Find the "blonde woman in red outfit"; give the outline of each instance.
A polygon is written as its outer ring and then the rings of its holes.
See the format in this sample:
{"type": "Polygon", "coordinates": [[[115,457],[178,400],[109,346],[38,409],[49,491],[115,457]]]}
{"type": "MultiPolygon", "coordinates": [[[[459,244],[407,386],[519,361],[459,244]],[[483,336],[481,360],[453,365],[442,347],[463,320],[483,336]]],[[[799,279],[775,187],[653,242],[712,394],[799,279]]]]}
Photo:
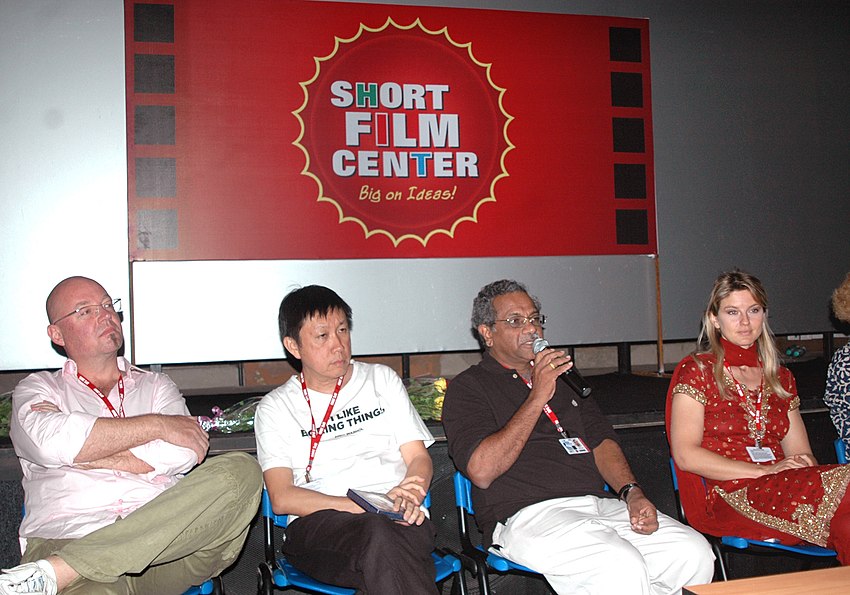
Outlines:
{"type": "Polygon", "coordinates": [[[676,369],[668,392],[667,425],[672,455],[679,471],[680,495],[690,524],[700,531],[714,535],[735,535],[756,539],[776,538],[785,543],[807,542],[835,549],[842,564],[850,563],[850,507],[846,493],[850,475],[850,466],[816,464],[801,415],[794,376],[781,364],[767,320],[767,297],[761,282],[751,274],[735,271],[722,274],[716,281],[705,313],[699,343],[703,350],[685,358],[676,369]]]}

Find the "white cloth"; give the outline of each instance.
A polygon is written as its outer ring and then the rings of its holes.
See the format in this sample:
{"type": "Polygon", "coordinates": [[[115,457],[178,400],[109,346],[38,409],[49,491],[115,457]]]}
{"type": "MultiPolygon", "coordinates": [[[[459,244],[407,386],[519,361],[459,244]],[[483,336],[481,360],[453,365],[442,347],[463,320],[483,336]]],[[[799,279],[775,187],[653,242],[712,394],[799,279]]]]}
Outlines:
{"type": "Polygon", "coordinates": [[[292,469],[295,485],[310,488],[332,496],[344,496],[349,488],[385,493],[398,484],[406,475],[406,466],[399,449],[405,443],[422,440],[427,448],[434,442],[433,437],[415,410],[398,375],[387,366],[354,361],[352,375],[340,392],[326,430],[318,446],[311,473],[314,482],[306,487],[305,472],[309,457],[311,420],[320,425],[332,395],[309,390],[312,410],[304,398],[300,381],[297,375],[265,396],[257,407],[254,425],[258,459],[263,471],[274,468],[292,469]]]}
{"type": "Polygon", "coordinates": [[[596,594],[619,593],[654,595],[679,593],[683,586],[710,583],[713,575],[713,556],[710,546],[699,533],[658,512],[659,529],[650,535],[638,534],[631,529],[626,505],[617,499],[583,496],[544,501],[524,508],[509,518],[505,524],[497,523],[492,542],[501,546],[491,551],[543,574],[554,590],[560,594],[596,594]]]}
{"type": "MultiPolygon", "coordinates": [[[[103,469],[85,470],[75,466],[74,462],[98,417],[111,417],[110,411],[100,398],[78,380],[76,364],[69,359],[59,371],[34,373],[22,380],[14,390],[10,435],[22,468],[26,514],[19,531],[21,537],[35,536],[45,538],[79,538],[115,521],[142,506],[171,486],[198,462],[194,451],[156,440],[132,449],[133,454],[155,468],[147,474],[135,474],[103,469]],[[35,412],[30,407],[43,401],[53,403],[61,412],[35,412]]],[[[130,365],[126,359],[118,357],[118,365],[124,377],[125,395],[123,406],[127,417],[153,413],[179,415],[189,415],[185,401],[174,383],[165,375],[148,372],[130,365]]],[[[117,384],[107,396],[117,412],[120,406],[117,384]]]]}

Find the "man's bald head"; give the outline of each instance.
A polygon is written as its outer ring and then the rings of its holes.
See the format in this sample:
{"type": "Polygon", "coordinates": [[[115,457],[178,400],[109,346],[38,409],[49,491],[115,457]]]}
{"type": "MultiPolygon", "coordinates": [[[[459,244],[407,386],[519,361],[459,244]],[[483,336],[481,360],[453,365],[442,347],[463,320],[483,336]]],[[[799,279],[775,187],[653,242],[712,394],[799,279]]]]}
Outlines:
{"type": "Polygon", "coordinates": [[[68,289],[76,286],[82,283],[90,283],[102,288],[99,283],[89,278],[81,276],[73,276],[60,281],[52,290],[48,296],[46,302],[46,308],[48,319],[51,324],[58,318],[68,313],[64,311],[63,301],[68,289]]]}

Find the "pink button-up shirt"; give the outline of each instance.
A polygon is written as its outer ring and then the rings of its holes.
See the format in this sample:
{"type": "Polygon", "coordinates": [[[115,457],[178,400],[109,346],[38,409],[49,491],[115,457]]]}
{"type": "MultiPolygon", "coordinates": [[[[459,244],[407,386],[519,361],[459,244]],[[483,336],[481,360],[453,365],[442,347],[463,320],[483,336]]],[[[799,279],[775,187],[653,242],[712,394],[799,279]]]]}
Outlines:
{"type": "MultiPolygon", "coordinates": [[[[19,531],[23,550],[26,537],[61,538],[78,538],[129,514],[171,486],[198,462],[193,451],[157,439],[131,449],[133,454],[153,467],[153,472],[140,474],[102,469],[87,470],[76,467],[74,460],[86,441],[97,418],[111,416],[109,409],[97,395],[78,380],[76,363],[69,359],[61,370],[33,373],[20,382],[14,390],[10,435],[22,467],[26,513],[19,531]],[[57,406],[61,412],[40,412],[31,410],[31,405],[47,400],[57,406]]],[[[151,413],[189,415],[186,404],[175,384],[166,375],[147,372],[130,365],[126,359],[118,357],[118,365],[123,374],[125,387],[124,410],[127,417],[151,413]]],[[[120,406],[117,384],[107,397],[117,412],[120,406]]]]}

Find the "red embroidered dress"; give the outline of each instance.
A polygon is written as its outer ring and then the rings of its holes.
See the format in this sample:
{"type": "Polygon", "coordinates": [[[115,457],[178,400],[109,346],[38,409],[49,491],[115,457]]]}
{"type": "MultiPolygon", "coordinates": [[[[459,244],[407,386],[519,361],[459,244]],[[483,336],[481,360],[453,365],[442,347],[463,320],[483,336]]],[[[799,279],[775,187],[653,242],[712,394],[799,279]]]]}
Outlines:
{"type": "MultiPolygon", "coordinates": [[[[831,536],[831,524],[837,512],[842,503],[850,477],[850,465],[822,465],[815,467],[788,470],[754,479],[740,479],[720,481],[706,479],[678,470],[680,496],[690,524],[699,531],[717,536],[732,535],[757,539],[777,538],[787,544],[803,541],[834,548],[832,537],[843,540],[844,529],[831,536]]],[[[745,447],[754,447],[754,418],[758,390],[745,392],[745,399],[739,398],[734,382],[727,371],[723,376],[732,399],[719,395],[711,368],[716,360],[712,354],[697,355],[703,366],[701,370],[692,357],[684,358],[674,373],[667,399],[667,430],[669,435],[672,394],[679,393],[687,394],[705,406],[703,447],[731,459],[752,462],[745,447]]],[[[766,426],[762,446],[772,449],[777,461],[762,464],[774,464],[785,457],[780,443],[789,430],[788,411],[799,408],[795,379],[784,366],[780,371],[781,384],[793,397],[783,399],[765,386],[762,401],[762,415],[766,426]]]]}

